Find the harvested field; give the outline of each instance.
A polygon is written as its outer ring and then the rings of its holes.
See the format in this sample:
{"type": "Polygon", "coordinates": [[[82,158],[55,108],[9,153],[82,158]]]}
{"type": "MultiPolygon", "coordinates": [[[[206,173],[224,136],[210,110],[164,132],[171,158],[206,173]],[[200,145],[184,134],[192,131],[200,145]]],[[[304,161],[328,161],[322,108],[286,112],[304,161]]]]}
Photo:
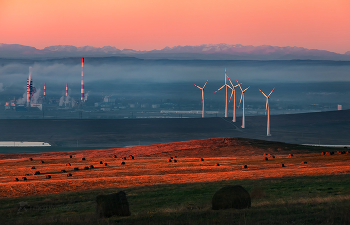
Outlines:
{"type": "Polygon", "coordinates": [[[261,142],[255,140],[228,138],[218,138],[198,141],[162,144],[158,145],[144,146],[142,152],[140,147],[77,152],[76,155],[84,155],[85,160],[81,161],[81,156],[72,158],[66,157],[71,153],[43,153],[39,158],[45,158],[45,163],[41,165],[37,159],[39,155],[33,156],[33,161],[28,161],[28,154],[22,154],[8,155],[0,161],[0,197],[9,197],[24,196],[106,188],[140,186],[146,185],[220,181],[240,179],[258,179],[272,177],[305,176],[312,176],[328,174],[350,174],[350,154],[320,155],[324,148],[289,145],[275,147],[279,143],[261,142]],[[117,152],[119,156],[122,151],[126,155],[131,153],[138,156],[135,160],[129,160],[124,164],[110,156],[117,152]],[[23,176],[31,172],[31,168],[34,164],[41,174],[27,176],[27,181],[13,182],[14,178],[23,176]],[[261,155],[268,150],[276,157],[266,161],[261,161],[261,155]],[[168,163],[168,155],[177,155],[177,163],[168,163]],[[242,165],[250,165],[247,169],[242,170],[242,165]],[[61,171],[73,174],[71,178],[61,171]],[[198,161],[199,157],[204,157],[206,161],[198,161]],[[45,179],[46,175],[51,175],[52,179],[45,179]],[[286,168],[278,169],[282,163],[286,168]],[[73,167],[67,167],[66,163],[70,163],[73,167]],[[105,162],[107,166],[100,164],[101,161],[105,162]],[[292,153],[294,157],[287,157],[292,153]],[[308,162],[303,165],[299,162],[308,162]]]}

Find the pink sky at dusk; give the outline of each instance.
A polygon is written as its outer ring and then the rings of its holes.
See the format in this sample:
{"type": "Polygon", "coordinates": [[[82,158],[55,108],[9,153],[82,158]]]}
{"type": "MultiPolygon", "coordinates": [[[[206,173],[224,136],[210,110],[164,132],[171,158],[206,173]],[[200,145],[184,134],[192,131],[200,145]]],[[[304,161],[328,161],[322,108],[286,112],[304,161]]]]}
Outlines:
{"type": "Polygon", "coordinates": [[[294,46],[331,51],[339,53],[350,51],[350,0],[218,0],[214,1],[202,0],[81,0],[0,0],[0,43],[26,45],[41,48],[54,45],[95,46],[95,47],[114,46],[119,49],[149,50],[184,45],[218,44],[220,43],[250,45],[294,46]]]}

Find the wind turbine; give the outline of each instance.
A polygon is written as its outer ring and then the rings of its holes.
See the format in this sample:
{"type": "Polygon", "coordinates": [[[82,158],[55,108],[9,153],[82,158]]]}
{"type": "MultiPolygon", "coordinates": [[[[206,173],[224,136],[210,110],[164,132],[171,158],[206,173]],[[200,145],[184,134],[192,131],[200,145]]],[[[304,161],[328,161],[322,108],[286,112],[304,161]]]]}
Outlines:
{"type": "Polygon", "coordinates": [[[242,106],[243,110],[242,123],[242,124],[241,128],[245,128],[245,100],[244,102],[245,91],[249,89],[250,86],[244,90],[242,90],[242,89],[239,82],[236,80],[240,88],[242,93],[241,92],[241,97],[239,105],[239,107],[242,100],[243,98],[243,108],[242,106]]]}
{"type": "Polygon", "coordinates": [[[229,80],[232,86],[231,90],[232,88],[232,90],[229,102],[231,101],[232,95],[233,94],[234,94],[234,98],[233,109],[233,120],[231,121],[236,122],[236,118],[235,105],[235,98],[236,100],[235,95],[235,88],[239,86],[239,84],[238,84],[234,86],[231,81],[229,77],[227,75],[227,77],[229,80]]]}
{"type": "Polygon", "coordinates": [[[227,87],[231,88],[232,89],[227,83],[226,81],[228,80],[226,79],[228,76],[226,74],[226,69],[225,67],[225,84],[216,91],[214,93],[218,92],[220,90],[224,87],[226,87],[226,94],[225,109],[225,117],[227,117],[227,87]]]}
{"type": "Polygon", "coordinates": [[[202,118],[204,118],[204,89],[208,81],[208,79],[202,88],[198,86],[195,84],[194,85],[198,88],[202,90],[202,118]]]}
{"type": "Polygon", "coordinates": [[[265,116],[266,114],[266,109],[267,111],[267,136],[271,136],[270,131],[270,120],[269,109],[269,105],[268,100],[273,91],[274,91],[275,87],[273,89],[267,97],[259,88],[259,90],[266,98],[266,103],[265,116]]]}

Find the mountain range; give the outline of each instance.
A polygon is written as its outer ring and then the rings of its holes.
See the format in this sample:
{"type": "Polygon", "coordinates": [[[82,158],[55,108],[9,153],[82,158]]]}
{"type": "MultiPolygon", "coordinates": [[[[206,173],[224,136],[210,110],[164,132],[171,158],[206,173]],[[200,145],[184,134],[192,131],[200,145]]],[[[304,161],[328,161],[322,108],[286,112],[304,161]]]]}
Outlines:
{"type": "Polygon", "coordinates": [[[80,47],[69,45],[59,45],[46,47],[43,49],[38,49],[34,47],[15,44],[0,44],[0,58],[46,58],[69,57],[95,57],[118,56],[135,57],[143,59],[179,59],[183,60],[190,59],[215,60],[301,60],[342,60],[346,61],[350,60],[350,50],[344,54],[336,53],[324,50],[308,49],[301,47],[282,47],[266,45],[257,46],[247,45],[246,46],[238,44],[234,45],[223,44],[206,44],[195,46],[184,46],[166,47],[160,50],[142,51],[138,51],[131,49],[125,49],[121,50],[111,46],[97,47],[88,46],[80,47]]]}

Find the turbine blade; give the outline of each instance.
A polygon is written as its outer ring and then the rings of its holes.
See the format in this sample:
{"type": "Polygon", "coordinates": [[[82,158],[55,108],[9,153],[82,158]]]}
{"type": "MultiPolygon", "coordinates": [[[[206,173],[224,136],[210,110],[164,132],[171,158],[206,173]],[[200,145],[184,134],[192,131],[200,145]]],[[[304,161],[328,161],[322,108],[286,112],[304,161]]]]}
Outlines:
{"type": "Polygon", "coordinates": [[[243,92],[242,92],[239,104],[238,108],[239,108],[242,100],[243,94],[243,92]]]}
{"type": "Polygon", "coordinates": [[[197,88],[202,89],[202,88],[198,86],[195,84],[194,84],[197,88]]]}
{"type": "Polygon", "coordinates": [[[232,91],[231,94],[229,101],[229,103],[230,103],[233,93],[234,92],[232,88],[230,87],[232,91]]]}
{"type": "Polygon", "coordinates": [[[241,89],[240,83],[236,80],[238,84],[238,85],[240,88],[243,93],[242,87],[241,89]]]}
{"type": "Polygon", "coordinates": [[[267,98],[269,97],[265,95],[264,92],[263,92],[259,89],[260,92],[267,98]]]}
{"type": "Polygon", "coordinates": [[[214,93],[218,92],[220,90],[224,87],[226,86],[224,85],[216,91],[214,93]]]}
{"type": "Polygon", "coordinates": [[[232,87],[228,85],[226,85],[226,86],[232,90],[232,87]]]}
{"type": "Polygon", "coordinates": [[[234,86],[231,81],[229,77],[227,75],[227,77],[229,80],[233,88],[233,86],[234,86]]]}
{"type": "Polygon", "coordinates": [[[250,88],[250,86],[246,88],[243,92],[244,92],[250,88]]]}
{"type": "Polygon", "coordinates": [[[267,97],[269,97],[272,93],[274,91],[275,87],[273,89],[267,97]]]}
{"type": "Polygon", "coordinates": [[[208,81],[208,78],[205,84],[204,83],[203,90],[206,85],[208,81]]]}

